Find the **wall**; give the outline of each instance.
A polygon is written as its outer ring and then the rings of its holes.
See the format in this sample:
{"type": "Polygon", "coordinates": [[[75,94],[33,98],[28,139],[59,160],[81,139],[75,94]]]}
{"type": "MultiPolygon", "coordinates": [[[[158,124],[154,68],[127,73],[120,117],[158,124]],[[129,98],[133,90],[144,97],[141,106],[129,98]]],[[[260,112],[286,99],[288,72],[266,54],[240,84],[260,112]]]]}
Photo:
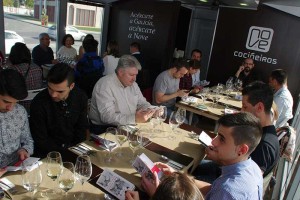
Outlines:
{"type": "Polygon", "coordinates": [[[255,61],[257,70],[259,70],[264,77],[265,82],[268,80],[268,76],[272,70],[279,68],[285,69],[289,74],[288,85],[296,103],[300,89],[300,80],[298,75],[300,64],[300,20],[299,18],[266,6],[261,6],[257,11],[253,10],[247,10],[231,8],[220,8],[216,30],[209,68],[208,79],[214,84],[221,82],[225,83],[229,76],[233,76],[245,57],[252,57],[255,61]],[[270,36],[273,29],[273,37],[270,36]],[[251,27],[256,29],[251,29],[251,27]]]}
{"type": "Polygon", "coordinates": [[[178,16],[180,8],[180,2],[169,2],[147,1],[138,0],[140,1],[130,1],[113,3],[110,13],[108,36],[108,40],[116,40],[119,44],[121,55],[130,53],[129,48],[130,44],[135,41],[140,43],[142,49],[141,51],[144,56],[145,64],[144,68],[149,69],[149,72],[145,78],[149,78],[151,76],[149,86],[152,86],[157,75],[163,70],[169,67],[174,49],[178,16]]]}
{"type": "Polygon", "coordinates": [[[195,49],[199,49],[202,51],[201,68],[200,79],[202,80],[206,79],[207,75],[208,65],[213,38],[217,16],[218,11],[216,10],[212,10],[208,8],[193,8],[193,11],[190,23],[190,29],[188,35],[188,39],[186,48],[185,53],[186,58],[190,58],[192,50],[195,49]]]}

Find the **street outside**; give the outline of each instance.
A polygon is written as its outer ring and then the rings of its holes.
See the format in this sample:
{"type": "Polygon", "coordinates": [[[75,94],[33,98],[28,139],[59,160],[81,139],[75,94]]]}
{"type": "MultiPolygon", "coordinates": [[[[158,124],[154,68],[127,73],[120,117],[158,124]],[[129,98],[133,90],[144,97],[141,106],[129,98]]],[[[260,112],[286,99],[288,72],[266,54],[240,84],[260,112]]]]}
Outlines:
{"type": "MultiPolygon", "coordinates": [[[[45,32],[47,33],[48,29],[48,27],[44,27],[38,24],[31,23],[27,21],[21,19],[23,18],[17,17],[19,18],[12,18],[8,16],[10,15],[5,15],[4,20],[5,26],[5,30],[9,30],[17,32],[19,35],[23,37],[28,48],[31,50],[38,44],[39,44],[39,40],[38,37],[40,33],[45,32]]],[[[82,31],[88,34],[92,34],[96,40],[100,40],[100,32],[82,31]]],[[[82,42],[80,41],[75,41],[75,43],[73,46],[77,51],[78,53],[79,48],[82,44],[82,42]]],[[[56,42],[62,42],[60,41],[51,41],[50,46],[53,50],[55,54],[56,51],[56,42]]]]}

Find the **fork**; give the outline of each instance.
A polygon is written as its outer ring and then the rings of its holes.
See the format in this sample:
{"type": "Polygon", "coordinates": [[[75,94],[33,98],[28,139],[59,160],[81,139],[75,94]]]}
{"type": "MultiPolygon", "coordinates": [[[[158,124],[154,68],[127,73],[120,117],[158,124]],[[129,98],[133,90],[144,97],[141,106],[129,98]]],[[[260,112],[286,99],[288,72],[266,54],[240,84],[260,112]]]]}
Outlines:
{"type": "Polygon", "coordinates": [[[7,191],[12,194],[16,194],[18,192],[16,188],[14,187],[12,187],[1,180],[0,181],[0,187],[4,189],[3,186],[6,188],[8,188],[7,191]]]}

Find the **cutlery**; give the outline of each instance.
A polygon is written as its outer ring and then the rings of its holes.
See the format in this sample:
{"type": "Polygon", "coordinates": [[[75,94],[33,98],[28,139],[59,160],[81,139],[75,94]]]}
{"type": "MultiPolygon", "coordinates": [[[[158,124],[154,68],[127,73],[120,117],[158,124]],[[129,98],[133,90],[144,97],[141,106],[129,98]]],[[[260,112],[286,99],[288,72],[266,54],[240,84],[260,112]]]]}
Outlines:
{"type": "Polygon", "coordinates": [[[12,194],[16,194],[17,192],[16,188],[13,186],[13,187],[9,185],[1,180],[0,181],[0,186],[2,189],[7,188],[7,191],[12,194]]]}
{"type": "Polygon", "coordinates": [[[170,159],[167,157],[163,155],[161,155],[160,159],[166,162],[166,164],[170,166],[175,169],[180,170],[182,170],[184,166],[181,164],[175,161],[170,159]]]}

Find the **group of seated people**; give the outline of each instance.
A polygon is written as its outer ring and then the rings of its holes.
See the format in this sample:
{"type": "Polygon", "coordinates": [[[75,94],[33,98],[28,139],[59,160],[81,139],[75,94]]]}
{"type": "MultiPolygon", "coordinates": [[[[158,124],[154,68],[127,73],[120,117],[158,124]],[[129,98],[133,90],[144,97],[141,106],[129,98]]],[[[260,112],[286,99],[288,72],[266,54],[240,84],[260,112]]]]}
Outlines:
{"type": "MultiPolygon", "coordinates": [[[[5,167],[19,160],[23,160],[31,155],[43,158],[51,151],[66,152],[69,147],[77,144],[87,139],[89,132],[97,134],[103,133],[107,127],[127,124],[144,123],[148,122],[155,113],[150,107],[152,106],[143,96],[136,79],[142,65],[134,55],[124,55],[119,58],[114,72],[108,73],[102,78],[104,70],[102,59],[96,54],[98,42],[92,38],[88,38],[83,41],[83,53],[76,65],[55,60],[49,44],[50,40],[48,34],[40,34],[40,43],[33,51],[33,63],[25,45],[17,43],[12,49],[12,53],[9,58],[12,65],[9,69],[0,71],[0,135],[0,175],[5,172],[5,167]],[[35,64],[48,64],[55,64],[50,70],[47,77],[47,88],[37,94],[31,103],[29,120],[26,110],[17,103],[28,95],[27,89],[35,89],[35,79],[30,76],[28,71],[41,74],[40,68],[35,64]],[[93,72],[93,85],[89,85],[89,92],[84,91],[80,88],[86,83],[78,81],[87,72],[93,72]],[[97,66],[96,70],[102,74],[96,74],[89,66],[97,66]],[[22,52],[18,51],[14,53],[14,48],[23,48],[22,52]],[[88,110],[88,98],[92,99],[88,110]]],[[[142,176],[142,188],[154,199],[203,199],[232,199],[262,199],[263,191],[263,178],[271,173],[279,158],[279,145],[271,111],[273,99],[277,105],[279,115],[278,126],[282,126],[292,117],[287,108],[291,106],[287,100],[292,99],[287,88],[287,76],[284,70],[273,70],[269,80],[269,84],[255,81],[243,86],[242,95],[242,112],[221,117],[218,122],[218,133],[210,146],[206,148],[207,159],[214,162],[209,164],[210,169],[214,169],[215,179],[211,183],[194,179],[176,171],[163,163],[156,163],[165,172],[165,177],[159,181],[156,172],[152,181],[142,176]]],[[[176,97],[187,96],[190,92],[198,93],[201,89],[195,82],[199,82],[201,51],[195,50],[192,54],[192,60],[180,59],[174,61],[169,69],[161,73],[156,79],[153,89],[153,105],[165,105],[171,113],[175,108],[176,97]]],[[[248,63],[238,69],[236,77],[242,79],[241,74],[246,78],[250,74],[254,66],[248,63]]],[[[67,50],[75,40],[67,35],[64,39],[64,47],[59,53],[67,51],[70,56],[73,50],[67,50]]],[[[129,190],[126,194],[126,199],[139,199],[138,193],[129,190]]],[[[205,174],[209,172],[205,170],[199,170],[205,174]]],[[[245,63],[252,60],[246,58],[245,63]]],[[[196,177],[202,177],[200,172],[196,177]]],[[[205,167],[205,163],[199,167],[205,167]]]]}

